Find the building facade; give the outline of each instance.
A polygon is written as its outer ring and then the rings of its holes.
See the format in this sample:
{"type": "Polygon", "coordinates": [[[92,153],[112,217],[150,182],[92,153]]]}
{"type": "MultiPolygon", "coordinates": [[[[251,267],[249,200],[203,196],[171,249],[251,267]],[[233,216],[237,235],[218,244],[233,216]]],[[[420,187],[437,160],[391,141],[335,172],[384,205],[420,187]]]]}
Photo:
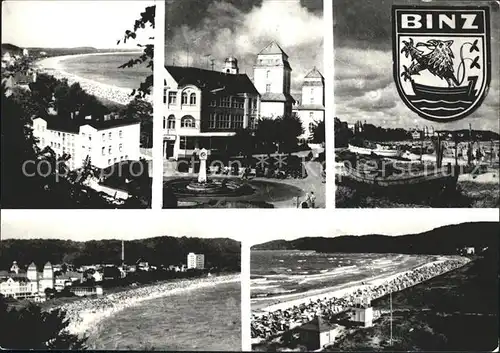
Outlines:
{"type": "Polygon", "coordinates": [[[33,121],[33,135],[39,139],[38,145],[42,149],[49,146],[59,157],[65,154],[71,155],[67,163],[71,170],[81,168],[86,158],[90,157],[92,166],[103,169],[121,161],[135,161],[140,159],[140,122],[123,119],[97,121],[90,119],[63,118],[55,116],[51,116],[46,119],[37,117],[33,121]]]}
{"type": "Polygon", "coordinates": [[[254,66],[254,84],[261,96],[261,101],[260,116],[266,118],[276,118],[282,116],[291,114],[294,100],[290,93],[291,85],[291,73],[292,69],[288,60],[288,56],[276,42],[272,42],[262,50],[257,56],[256,62],[254,66]]]}
{"type": "Polygon", "coordinates": [[[205,267],[205,259],[204,254],[200,254],[190,253],[187,256],[187,268],[190,269],[204,269],[205,267]]]}
{"type": "Polygon", "coordinates": [[[298,137],[304,140],[311,140],[314,128],[319,122],[323,122],[325,118],[325,85],[324,78],[320,72],[314,67],[305,77],[303,82],[300,102],[294,108],[294,112],[300,117],[304,131],[303,135],[298,137]]]}
{"type": "Polygon", "coordinates": [[[232,136],[241,129],[254,127],[259,118],[260,102],[260,95],[246,74],[239,74],[236,58],[227,58],[222,72],[189,67],[166,66],[165,71],[164,110],[163,131],[164,142],[163,149],[165,158],[171,158],[188,157],[202,148],[212,151],[223,151],[227,149],[228,137],[232,136]]]}
{"type": "Polygon", "coordinates": [[[0,279],[0,294],[6,297],[11,297],[17,299],[31,299],[44,298],[46,289],[55,289],[54,275],[54,271],[50,262],[47,262],[44,267],[43,272],[39,273],[35,264],[31,263],[28,268],[24,277],[15,272],[10,276],[0,279]]]}

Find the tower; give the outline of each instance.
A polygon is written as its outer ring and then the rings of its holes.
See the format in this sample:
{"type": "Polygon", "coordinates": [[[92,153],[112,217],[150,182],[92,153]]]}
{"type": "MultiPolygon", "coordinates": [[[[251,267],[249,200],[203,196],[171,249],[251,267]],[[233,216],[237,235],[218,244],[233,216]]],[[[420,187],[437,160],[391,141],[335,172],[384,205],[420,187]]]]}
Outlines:
{"type": "Polygon", "coordinates": [[[288,56],[278,44],[273,41],[260,52],[257,56],[257,60],[254,66],[254,84],[256,88],[261,95],[261,117],[277,117],[291,114],[293,104],[294,100],[290,94],[291,76],[292,69],[288,60],[288,56]]]}
{"type": "Polygon", "coordinates": [[[304,77],[304,81],[302,87],[302,100],[301,105],[299,108],[299,116],[301,120],[304,131],[304,136],[302,137],[309,139],[312,135],[314,126],[318,123],[324,120],[325,87],[324,78],[320,72],[315,67],[304,77]]]}
{"type": "Polygon", "coordinates": [[[226,57],[224,64],[223,72],[227,74],[238,74],[239,72],[238,63],[237,59],[231,56],[227,58],[226,57]]]}
{"type": "Polygon", "coordinates": [[[36,265],[32,262],[29,266],[27,270],[27,278],[30,282],[30,289],[32,294],[37,294],[39,290],[39,286],[38,279],[39,281],[38,274],[38,273],[36,265]]]}
{"type": "Polygon", "coordinates": [[[43,270],[42,277],[39,282],[40,283],[39,288],[39,292],[42,293],[48,288],[53,289],[54,287],[54,272],[53,267],[50,262],[47,262],[44,266],[43,270]]]}
{"type": "Polygon", "coordinates": [[[121,257],[122,265],[124,265],[125,254],[124,249],[124,242],[122,239],[121,250],[121,257]]]}

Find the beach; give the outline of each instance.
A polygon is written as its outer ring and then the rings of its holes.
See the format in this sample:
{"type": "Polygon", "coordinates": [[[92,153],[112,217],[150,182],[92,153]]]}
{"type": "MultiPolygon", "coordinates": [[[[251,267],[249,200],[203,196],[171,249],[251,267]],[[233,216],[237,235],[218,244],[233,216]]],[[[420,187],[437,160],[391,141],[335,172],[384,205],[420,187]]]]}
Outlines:
{"type": "MultiPolygon", "coordinates": [[[[35,66],[40,72],[48,74],[58,79],[67,79],[70,85],[74,83],[78,82],[84,91],[101,99],[110,101],[117,104],[126,105],[135,97],[131,96],[132,90],[130,87],[121,87],[114,84],[111,84],[100,82],[71,73],[64,67],[63,62],[68,60],[72,60],[80,58],[107,56],[113,55],[136,54],[138,55],[142,52],[133,53],[129,52],[123,53],[114,53],[98,53],[71,55],[61,56],[46,58],[36,62],[35,66]]],[[[152,96],[149,94],[146,98],[147,101],[152,102],[152,96]]]]}
{"type": "Polygon", "coordinates": [[[147,286],[134,288],[124,291],[116,293],[106,294],[100,297],[92,298],[83,298],[80,300],[62,305],[57,307],[65,311],[70,323],[67,329],[69,333],[81,336],[90,335],[102,320],[106,319],[127,308],[135,307],[146,301],[192,291],[198,289],[212,287],[222,284],[240,282],[240,275],[226,275],[220,276],[207,277],[191,280],[183,280],[173,281],[147,286]]]}
{"type": "Polygon", "coordinates": [[[281,302],[271,304],[256,310],[255,306],[252,307],[252,339],[256,343],[271,339],[292,328],[308,322],[318,315],[335,315],[357,304],[369,302],[393,292],[397,292],[411,287],[435,277],[463,266],[470,262],[469,258],[457,256],[436,256],[433,260],[412,269],[405,269],[386,274],[344,284],[334,287],[326,288],[316,291],[309,291],[298,297],[291,299],[284,294],[281,298],[281,302]]]}

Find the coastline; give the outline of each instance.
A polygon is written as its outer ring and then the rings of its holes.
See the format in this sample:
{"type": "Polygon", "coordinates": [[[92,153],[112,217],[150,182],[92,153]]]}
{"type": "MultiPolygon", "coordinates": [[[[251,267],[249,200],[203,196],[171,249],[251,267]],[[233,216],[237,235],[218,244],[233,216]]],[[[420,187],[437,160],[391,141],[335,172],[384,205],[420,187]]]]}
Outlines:
{"type": "Polygon", "coordinates": [[[124,309],[136,306],[146,301],[199,289],[216,286],[217,285],[237,282],[241,281],[239,274],[235,275],[227,275],[166,282],[127,290],[122,292],[114,293],[91,299],[87,298],[83,298],[77,301],[56,307],[65,310],[70,321],[70,323],[67,329],[69,333],[81,336],[89,335],[98,327],[100,322],[124,309]]]}
{"type": "Polygon", "coordinates": [[[423,264],[412,269],[400,271],[390,274],[384,274],[335,286],[312,290],[304,293],[286,294],[275,298],[278,303],[271,303],[260,306],[258,304],[259,298],[252,299],[252,314],[257,316],[262,315],[279,310],[288,310],[294,306],[298,306],[302,304],[306,304],[311,301],[343,297],[372,286],[378,286],[388,282],[400,276],[410,273],[415,270],[430,266],[454,259],[452,256],[440,256],[436,260],[423,264]],[[286,298],[294,298],[287,301],[286,298]]]}
{"type": "MultiPolygon", "coordinates": [[[[65,60],[88,56],[115,55],[134,54],[138,54],[143,52],[106,52],[104,53],[97,53],[81,54],[58,56],[41,59],[35,63],[35,67],[41,72],[45,73],[54,77],[59,80],[63,79],[67,79],[70,85],[74,83],[78,82],[84,91],[99,98],[110,101],[117,104],[126,105],[135,98],[131,95],[132,89],[99,82],[76,75],[66,71],[60,63],[65,60]]],[[[145,100],[152,102],[152,96],[148,95],[145,100]]]]}

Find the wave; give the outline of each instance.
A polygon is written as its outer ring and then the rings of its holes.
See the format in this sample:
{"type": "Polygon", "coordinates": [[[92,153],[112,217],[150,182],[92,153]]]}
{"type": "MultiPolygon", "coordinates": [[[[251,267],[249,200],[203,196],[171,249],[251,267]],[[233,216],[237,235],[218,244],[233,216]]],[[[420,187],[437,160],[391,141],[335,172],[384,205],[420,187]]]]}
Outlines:
{"type": "Polygon", "coordinates": [[[469,104],[474,102],[470,101],[464,101],[462,100],[454,101],[438,100],[436,101],[424,99],[417,99],[419,100],[414,100],[411,102],[415,103],[419,103],[424,102],[433,104],[436,103],[450,103],[448,104],[460,103],[469,104]]]}
{"type": "Polygon", "coordinates": [[[426,107],[420,107],[421,110],[434,111],[445,110],[449,111],[460,110],[465,110],[465,108],[463,107],[447,108],[449,107],[438,107],[434,108],[426,107]]]}

